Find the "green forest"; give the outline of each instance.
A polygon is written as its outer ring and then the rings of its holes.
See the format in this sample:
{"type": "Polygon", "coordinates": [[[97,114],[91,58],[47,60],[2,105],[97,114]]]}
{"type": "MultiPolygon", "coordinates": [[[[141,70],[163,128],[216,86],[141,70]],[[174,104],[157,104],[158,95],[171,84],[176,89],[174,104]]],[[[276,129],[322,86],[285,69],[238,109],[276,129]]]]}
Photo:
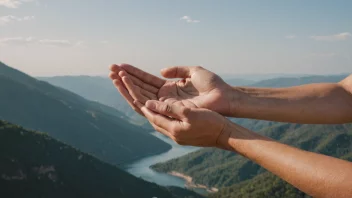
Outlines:
{"type": "Polygon", "coordinates": [[[178,188],[167,188],[156,185],[137,178],[121,170],[115,166],[105,163],[66,144],[60,142],[41,132],[31,131],[4,121],[0,121],[0,192],[3,197],[27,197],[32,198],[41,197],[45,198],[78,197],[115,197],[123,198],[140,197],[181,198],[185,197],[194,198],[202,197],[195,193],[178,188]]]}

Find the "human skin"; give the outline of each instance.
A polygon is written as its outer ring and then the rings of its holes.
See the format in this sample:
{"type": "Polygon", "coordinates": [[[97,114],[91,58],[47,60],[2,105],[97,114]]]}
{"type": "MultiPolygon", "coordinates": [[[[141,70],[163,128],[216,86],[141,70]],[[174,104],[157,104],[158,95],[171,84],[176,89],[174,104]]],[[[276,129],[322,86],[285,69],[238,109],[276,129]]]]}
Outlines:
{"type": "Polygon", "coordinates": [[[135,101],[136,106],[143,112],[146,117],[155,127],[160,132],[182,145],[187,145],[207,147],[214,147],[235,152],[255,162],[274,174],[278,176],[302,191],[314,197],[339,198],[345,198],[352,197],[352,163],[347,161],[311,152],[301,150],[278,142],[258,134],[233,123],[217,113],[204,108],[191,108],[178,105],[171,105],[164,102],[150,100],[146,102],[145,106],[139,102],[135,101]]]}
{"type": "Polygon", "coordinates": [[[235,152],[257,163],[293,185],[302,191],[314,197],[352,197],[352,163],[342,160],[323,155],[305,151],[283,144],[253,132],[231,122],[222,115],[279,121],[303,123],[336,124],[352,122],[352,83],[351,76],[338,83],[332,83],[314,84],[288,88],[272,89],[232,87],[223,82],[218,76],[200,67],[173,67],[162,71],[163,77],[177,77],[184,76],[182,81],[167,81],[148,74],[134,67],[121,65],[116,67],[112,66],[112,72],[110,76],[121,93],[133,107],[137,111],[146,117],[155,129],[182,145],[187,145],[207,147],[214,147],[235,152]],[[149,85],[154,87],[152,91],[149,85]]]}
{"type": "Polygon", "coordinates": [[[325,83],[311,84],[293,87],[283,88],[263,88],[241,87],[233,87],[227,84],[217,75],[201,67],[181,67],[179,66],[167,68],[161,71],[162,76],[169,78],[182,78],[182,80],[165,80],[152,75],[128,64],[112,65],[111,70],[110,77],[120,92],[134,109],[138,112],[141,113],[133,104],[133,100],[138,99],[143,105],[148,100],[157,100],[164,101],[170,104],[175,104],[190,107],[205,108],[219,113],[225,116],[296,123],[307,124],[338,124],[352,122],[352,75],[338,83],[325,83]]]}

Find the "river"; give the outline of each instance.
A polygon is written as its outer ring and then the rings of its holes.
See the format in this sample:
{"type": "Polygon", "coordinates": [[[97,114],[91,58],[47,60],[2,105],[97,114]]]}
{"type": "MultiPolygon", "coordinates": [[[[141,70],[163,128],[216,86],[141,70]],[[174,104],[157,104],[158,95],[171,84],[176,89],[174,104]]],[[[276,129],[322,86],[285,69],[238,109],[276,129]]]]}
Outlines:
{"type": "Polygon", "coordinates": [[[167,161],[171,159],[179,157],[191,152],[198,150],[199,148],[195,147],[191,147],[181,146],[175,143],[170,139],[155,131],[152,135],[153,135],[171,145],[172,149],[164,153],[144,158],[127,165],[125,168],[128,172],[137,177],[139,177],[147,181],[156,183],[156,184],[164,186],[176,186],[184,188],[186,183],[183,179],[164,173],[159,173],[151,169],[150,166],[158,163],[167,161]]]}

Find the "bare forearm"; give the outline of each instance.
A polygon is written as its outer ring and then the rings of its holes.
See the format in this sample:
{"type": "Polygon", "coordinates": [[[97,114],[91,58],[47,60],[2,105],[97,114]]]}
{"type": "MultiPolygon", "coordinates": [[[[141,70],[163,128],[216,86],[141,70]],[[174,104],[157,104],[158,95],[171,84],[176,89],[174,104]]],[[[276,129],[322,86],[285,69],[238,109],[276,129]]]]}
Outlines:
{"type": "Polygon", "coordinates": [[[235,117],[249,118],[284,122],[288,122],[312,124],[336,124],[352,122],[352,94],[339,84],[337,83],[326,83],[324,84],[313,84],[287,88],[260,88],[238,87],[233,88],[231,115],[235,117]]]}
{"type": "Polygon", "coordinates": [[[316,197],[337,197],[341,198],[346,197],[352,197],[352,179],[352,163],[323,155],[318,154],[297,149],[280,143],[259,135],[235,124],[229,124],[226,128],[222,136],[228,138],[223,138],[224,141],[222,142],[223,148],[236,152],[246,157],[262,166],[271,172],[275,174],[309,195],[316,197]]]}

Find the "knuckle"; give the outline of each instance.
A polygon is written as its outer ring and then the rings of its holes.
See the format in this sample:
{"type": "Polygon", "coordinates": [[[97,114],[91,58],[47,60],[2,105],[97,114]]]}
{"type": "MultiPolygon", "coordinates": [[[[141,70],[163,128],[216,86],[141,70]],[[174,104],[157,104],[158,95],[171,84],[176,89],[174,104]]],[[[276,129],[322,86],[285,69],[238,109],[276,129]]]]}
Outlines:
{"type": "Polygon", "coordinates": [[[166,106],[166,110],[165,108],[166,112],[170,113],[172,110],[171,106],[168,104],[166,106]]]}
{"type": "Polygon", "coordinates": [[[171,111],[171,106],[168,104],[164,105],[163,105],[160,107],[161,109],[160,108],[161,112],[170,113],[171,111]]]}

